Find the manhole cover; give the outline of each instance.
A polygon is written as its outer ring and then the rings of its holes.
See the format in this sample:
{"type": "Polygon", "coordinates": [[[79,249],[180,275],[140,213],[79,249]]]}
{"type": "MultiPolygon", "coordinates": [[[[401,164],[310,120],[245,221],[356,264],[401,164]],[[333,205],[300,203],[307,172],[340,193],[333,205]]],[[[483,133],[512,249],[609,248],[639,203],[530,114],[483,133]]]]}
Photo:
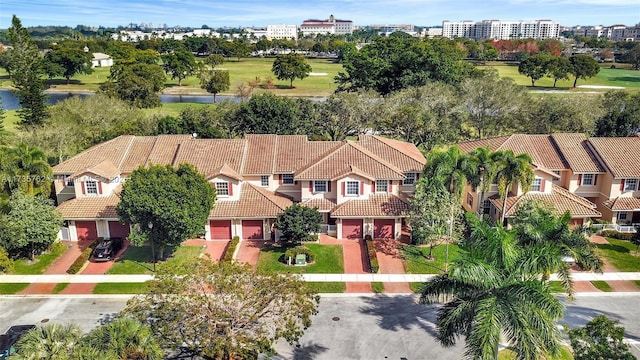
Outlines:
{"type": "Polygon", "coordinates": [[[336,316],[337,317],[333,317],[332,320],[335,321],[339,321],[340,319],[340,318],[336,316]]]}
{"type": "Polygon", "coordinates": [[[41,323],[46,323],[50,320],[47,318],[45,318],[41,320],[41,323]]]}

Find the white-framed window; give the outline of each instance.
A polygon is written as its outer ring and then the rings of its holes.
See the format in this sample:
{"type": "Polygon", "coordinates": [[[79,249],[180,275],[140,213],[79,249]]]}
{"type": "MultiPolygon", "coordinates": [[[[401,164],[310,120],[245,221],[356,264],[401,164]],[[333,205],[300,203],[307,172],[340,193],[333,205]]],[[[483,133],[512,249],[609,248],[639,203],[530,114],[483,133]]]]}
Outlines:
{"type": "Polygon", "coordinates": [[[628,213],[626,212],[618,212],[617,215],[617,220],[627,220],[628,216],[627,218],[628,213]]]}
{"type": "Polygon", "coordinates": [[[64,178],[65,186],[68,187],[74,187],[75,183],[75,178],[74,180],[71,176],[64,178]]]}
{"type": "Polygon", "coordinates": [[[486,199],[488,200],[484,200],[482,206],[482,213],[485,214],[490,214],[491,207],[491,203],[490,200],[486,199]]]}
{"type": "Polygon", "coordinates": [[[389,181],[387,180],[376,180],[375,183],[375,192],[378,193],[387,193],[388,191],[389,185],[389,181]]]}
{"type": "Polygon", "coordinates": [[[313,192],[316,193],[323,193],[328,192],[328,182],[325,180],[314,180],[313,183],[313,192]]]}
{"type": "Polygon", "coordinates": [[[405,173],[405,178],[403,181],[403,185],[414,185],[417,179],[417,173],[405,173]]]}
{"type": "Polygon", "coordinates": [[[467,193],[467,203],[470,207],[473,206],[473,195],[471,193],[467,193]]]}
{"type": "Polygon", "coordinates": [[[638,188],[638,179],[625,179],[624,187],[624,191],[636,191],[638,188]]]}
{"type": "Polygon", "coordinates": [[[91,180],[90,181],[86,181],[84,182],[85,190],[85,194],[90,195],[98,195],[98,190],[97,181],[91,180]]]}
{"type": "Polygon", "coordinates": [[[346,184],[346,196],[358,196],[359,194],[360,182],[356,181],[347,181],[346,184]]]}
{"type": "Polygon", "coordinates": [[[554,171],[552,172],[558,176],[559,177],[553,177],[552,181],[555,182],[561,181],[560,180],[561,172],[559,171],[554,171]]]}
{"type": "Polygon", "coordinates": [[[227,182],[216,182],[215,185],[217,193],[217,196],[229,196],[229,183],[227,182]]]}
{"type": "Polygon", "coordinates": [[[260,182],[261,180],[261,186],[264,187],[268,187],[269,185],[269,175],[261,175],[260,182]]]}
{"type": "Polygon", "coordinates": [[[582,180],[581,185],[586,186],[593,186],[595,181],[595,174],[583,174],[582,176],[582,180]]]}
{"type": "Polygon", "coordinates": [[[542,179],[540,178],[535,178],[531,185],[530,190],[531,191],[535,191],[540,192],[541,190],[542,179]]]}
{"type": "Polygon", "coordinates": [[[294,184],[294,178],[293,174],[282,174],[282,182],[283,184],[287,184],[289,185],[294,184]]]}

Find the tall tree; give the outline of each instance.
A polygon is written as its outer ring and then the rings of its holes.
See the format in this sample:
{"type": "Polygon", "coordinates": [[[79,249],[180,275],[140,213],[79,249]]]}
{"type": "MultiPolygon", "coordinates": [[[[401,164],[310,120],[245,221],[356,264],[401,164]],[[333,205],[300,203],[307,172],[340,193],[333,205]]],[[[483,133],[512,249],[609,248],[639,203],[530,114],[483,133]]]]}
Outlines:
{"type": "Polygon", "coordinates": [[[625,328],[618,326],[618,321],[613,321],[609,319],[604,315],[599,315],[591,320],[583,327],[568,330],[571,346],[575,360],[607,359],[626,360],[632,360],[637,358],[629,351],[629,346],[624,341],[625,328]]]}
{"type": "Polygon", "coordinates": [[[290,54],[277,55],[272,66],[272,71],[278,80],[290,80],[290,88],[293,88],[293,82],[296,78],[301,80],[307,77],[312,70],[311,66],[306,61],[303,55],[294,53],[288,53],[290,54]]]}
{"type": "Polygon", "coordinates": [[[560,56],[556,56],[548,63],[547,68],[547,75],[553,79],[554,83],[553,87],[555,88],[558,80],[564,80],[568,79],[572,69],[572,66],[570,62],[567,58],[560,56]]]}
{"type": "Polygon", "coordinates": [[[23,27],[20,20],[14,15],[12,19],[12,25],[8,31],[8,37],[12,45],[12,49],[7,51],[7,55],[10,60],[9,67],[11,71],[11,76],[15,89],[16,96],[18,97],[21,107],[17,112],[21,120],[20,125],[27,127],[31,127],[41,125],[48,116],[46,103],[47,97],[44,92],[44,80],[45,72],[43,62],[36,45],[31,38],[26,28],[23,27]]]}
{"type": "Polygon", "coordinates": [[[61,45],[63,46],[54,46],[53,49],[46,54],[44,59],[49,77],[62,76],[67,80],[68,85],[70,81],[70,78],[77,74],[90,74],[93,72],[92,65],[92,54],[88,52],[84,52],[81,48],[61,45]]]}
{"type": "Polygon", "coordinates": [[[46,324],[29,331],[23,335],[19,341],[15,345],[17,354],[26,359],[52,359],[69,360],[73,359],[72,354],[74,348],[82,336],[82,331],[77,325],[69,324],[65,325],[55,324],[46,324]]]}
{"type": "Polygon", "coordinates": [[[180,266],[174,273],[160,272],[150,284],[148,294],[137,296],[130,300],[124,312],[149,325],[165,346],[185,349],[192,354],[209,359],[256,359],[259,353],[273,353],[273,343],[279,339],[293,343],[301,337],[304,331],[311,323],[311,315],[315,314],[319,299],[301,278],[284,274],[257,273],[250,266],[229,262],[215,264],[205,258],[180,266]]]}
{"type": "Polygon", "coordinates": [[[571,64],[571,69],[570,73],[574,75],[575,79],[574,80],[573,86],[575,89],[578,79],[586,79],[595,76],[599,73],[600,69],[598,62],[589,55],[583,54],[579,54],[570,57],[569,60],[571,64]]]}
{"type": "Polygon", "coordinates": [[[120,317],[112,321],[94,329],[81,339],[74,349],[73,353],[76,360],[86,348],[98,349],[99,353],[100,359],[130,359],[153,360],[160,360],[164,358],[162,349],[149,326],[131,318],[124,317],[120,317]]]}
{"type": "Polygon", "coordinates": [[[477,171],[470,159],[468,155],[464,154],[457,146],[451,146],[446,149],[434,149],[427,154],[427,164],[424,170],[424,176],[440,184],[444,188],[455,196],[461,204],[463,192],[469,180],[477,171]]]}
{"type": "Polygon", "coordinates": [[[178,79],[178,85],[182,87],[182,80],[194,74],[196,70],[196,65],[195,56],[189,51],[185,49],[179,49],[170,53],[162,55],[163,67],[166,73],[170,75],[172,79],[178,79]]]}
{"type": "Polygon", "coordinates": [[[504,225],[506,214],[507,198],[512,187],[520,187],[525,194],[529,189],[534,179],[534,172],[532,166],[532,159],[529,154],[523,153],[516,155],[510,150],[498,151],[493,153],[492,160],[496,164],[495,177],[498,187],[498,192],[502,199],[501,221],[504,225]]]}
{"type": "Polygon", "coordinates": [[[531,86],[535,88],[535,81],[545,76],[546,73],[548,72],[549,64],[553,59],[550,55],[543,53],[538,53],[520,62],[518,69],[519,73],[525,75],[531,79],[531,86]]]}
{"type": "Polygon", "coordinates": [[[199,78],[200,76],[200,86],[209,93],[213,94],[213,102],[215,103],[217,94],[230,88],[230,82],[229,71],[225,70],[208,70],[205,72],[201,72],[199,78]]]}
{"type": "Polygon", "coordinates": [[[50,191],[50,187],[52,180],[52,172],[51,168],[47,162],[47,157],[41,150],[31,147],[24,142],[16,146],[0,149],[2,156],[0,160],[0,172],[3,176],[3,189],[8,195],[16,190],[20,190],[30,195],[41,194],[48,197],[50,191]]]}
{"type": "Polygon", "coordinates": [[[606,137],[625,137],[640,132],[640,94],[634,94],[624,91],[610,91],[605,93],[603,102],[604,114],[597,119],[595,125],[595,135],[606,137]]]}
{"type": "Polygon", "coordinates": [[[478,187],[480,190],[480,195],[478,199],[476,213],[480,216],[485,193],[490,190],[491,185],[494,181],[496,169],[496,165],[492,158],[492,153],[489,147],[484,148],[480,147],[469,153],[470,168],[478,169],[470,173],[467,179],[473,190],[473,191],[477,191],[478,187]]]}
{"type": "Polygon", "coordinates": [[[322,119],[318,125],[323,133],[332,141],[340,141],[344,140],[349,136],[356,136],[372,126],[375,115],[383,106],[383,99],[375,92],[355,92],[353,93],[339,93],[333,94],[324,101],[319,104],[320,119],[322,119]]]}
{"type": "Polygon", "coordinates": [[[249,134],[278,134],[283,135],[306,134],[311,134],[315,133],[311,127],[316,124],[310,124],[311,114],[303,112],[301,108],[301,104],[309,104],[309,106],[314,106],[309,100],[301,99],[293,99],[276,95],[269,93],[265,93],[253,96],[247,101],[242,103],[236,117],[235,122],[240,133],[249,134]]]}
{"type": "Polygon", "coordinates": [[[153,245],[159,245],[159,257],[163,259],[165,246],[175,247],[188,238],[199,234],[208,218],[216,198],[215,191],[210,184],[192,165],[182,164],[176,169],[169,165],[165,166],[153,165],[146,168],[141,167],[133,171],[130,178],[123,185],[116,211],[121,221],[139,225],[138,243],[148,240],[153,245]]]}
{"type": "Polygon", "coordinates": [[[6,130],[4,122],[6,118],[6,114],[2,104],[2,99],[0,96],[0,145],[5,145],[9,136],[9,132],[6,130]]]}
{"type": "Polygon", "coordinates": [[[282,239],[288,242],[294,243],[298,243],[309,240],[312,234],[320,232],[320,223],[322,220],[322,215],[317,208],[311,208],[297,204],[293,204],[286,209],[282,214],[278,215],[276,222],[276,227],[282,234],[282,239]]]}
{"type": "Polygon", "coordinates": [[[470,238],[463,244],[461,256],[452,263],[446,274],[439,275],[423,285],[420,301],[429,304],[445,301],[444,305],[438,310],[436,339],[446,347],[455,345],[457,335],[465,337],[466,357],[476,359],[498,359],[499,345],[502,339],[519,359],[536,359],[545,354],[558,354],[560,347],[560,339],[556,323],[562,316],[564,308],[561,302],[552,294],[548,284],[539,277],[545,272],[547,254],[540,252],[533,256],[525,256],[517,245],[513,232],[507,231],[500,226],[493,228],[488,223],[481,221],[473,214],[466,215],[470,226],[470,238]]]}

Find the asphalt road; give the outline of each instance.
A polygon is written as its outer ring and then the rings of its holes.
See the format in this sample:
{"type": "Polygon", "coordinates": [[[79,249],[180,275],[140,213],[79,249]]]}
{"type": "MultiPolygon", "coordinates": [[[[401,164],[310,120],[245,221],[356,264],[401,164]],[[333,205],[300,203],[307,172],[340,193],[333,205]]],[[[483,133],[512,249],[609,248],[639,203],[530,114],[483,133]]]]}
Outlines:
{"type": "MultiPolygon", "coordinates": [[[[276,348],[284,359],[332,359],[393,359],[397,360],[436,359],[460,359],[463,352],[463,339],[454,348],[444,348],[435,342],[434,335],[435,308],[416,304],[412,296],[386,296],[382,295],[373,297],[341,297],[323,298],[313,324],[301,339],[299,348],[285,343],[278,343],[276,348]]],[[[126,304],[127,296],[106,296],[102,298],[77,296],[73,297],[0,297],[0,332],[12,325],[75,322],[87,331],[113,318],[126,304]]],[[[597,315],[602,314],[620,321],[636,355],[640,357],[640,312],[636,311],[640,299],[640,294],[625,296],[595,296],[581,297],[572,304],[568,304],[566,315],[562,322],[572,327],[581,326],[597,315]]]]}

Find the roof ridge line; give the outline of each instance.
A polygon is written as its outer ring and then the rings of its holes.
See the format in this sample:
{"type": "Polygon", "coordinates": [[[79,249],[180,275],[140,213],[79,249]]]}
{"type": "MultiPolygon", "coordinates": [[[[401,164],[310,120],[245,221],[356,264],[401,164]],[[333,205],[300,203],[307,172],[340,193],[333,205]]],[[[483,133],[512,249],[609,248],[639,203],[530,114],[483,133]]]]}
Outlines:
{"type": "Polygon", "coordinates": [[[136,137],[137,136],[133,135],[129,142],[125,151],[120,161],[117,166],[118,170],[121,171],[121,167],[125,160],[131,148],[134,141],[135,141],[136,137]]]}
{"type": "MultiPolygon", "coordinates": [[[[384,141],[385,140],[399,141],[400,140],[386,138],[376,135],[369,135],[377,141],[381,143],[385,146],[390,148],[398,152],[404,156],[414,161],[420,162],[418,160],[404,152],[397,149],[392,146],[384,141]]],[[[416,148],[425,158],[426,158],[422,152],[421,150],[416,148]]],[[[409,142],[405,142],[410,144],[412,144],[409,142]]],[[[366,136],[370,136],[365,134],[364,134],[366,136]]],[[[359,145],[363,147],[365,146],[361,145],[359,145]]]]}
{"type": "Polygon", "coordinates": [[[242,159],[239,170],[238,174],[242,174],[245,173],[244,171],[247,160],[247,158],[249,143],[246,139],[247,138],[243,138],[244,146],[243,145],[242,159]]]}
{"type": "Polygon", "coordinates": [[[277,207],[282,209],[282,207],[270,198],[265,192],[269,191],[264,189],[263,189],[255,185],[245,181],[243,181],[241,186],[244,186],[245,184],[249,186],[255,190],[264,198],[270,202],[277,207]]]}
{"type": "Polygon", "coordinates": [[[347,144],[346,141],[344,141],[329,149],[324,152],[316,157],[312,159],[306,164],[293,172],[295,174],[300,174],[307,170],[313,166],[319,163],[320,160],[325,158],[327,157],[332,153],[336,151],[341,148],[347,144]]]}
{"type": "Polygon", "coordinates": [[[347,141],[347,145],[350,145],[362,153],[381,163],[389,168],[394,171],[404,176],[404,174],[401,169],[400,169],[396,167],[392,164],[376,155],[372,152],[360,145],[355,142],[347,141]]]}

